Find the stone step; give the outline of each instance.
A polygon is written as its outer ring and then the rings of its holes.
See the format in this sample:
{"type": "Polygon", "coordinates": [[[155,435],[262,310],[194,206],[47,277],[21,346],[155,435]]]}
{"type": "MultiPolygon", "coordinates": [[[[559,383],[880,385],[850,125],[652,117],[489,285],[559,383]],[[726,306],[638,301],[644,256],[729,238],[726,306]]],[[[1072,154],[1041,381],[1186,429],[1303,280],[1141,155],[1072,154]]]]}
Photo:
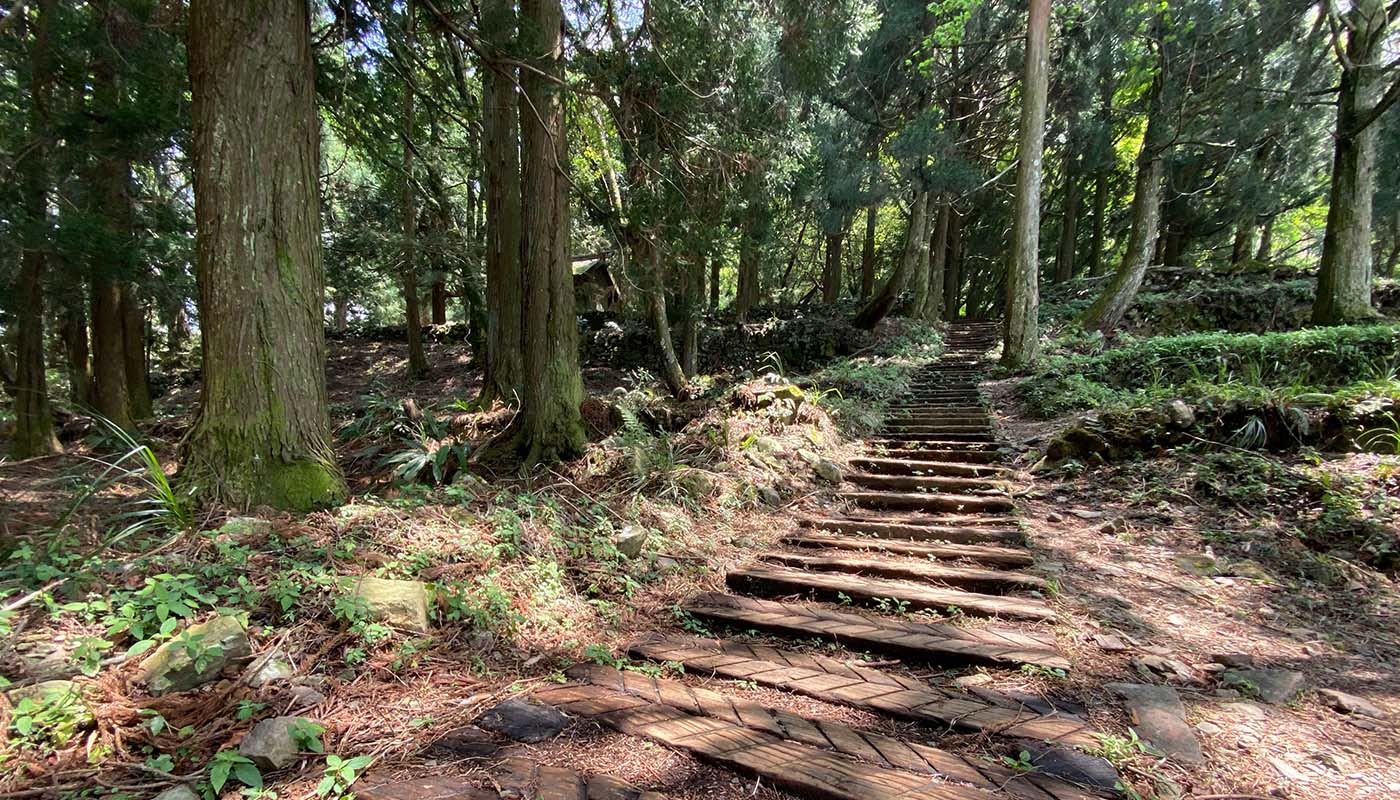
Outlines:
{"type": "Polygon", "coordinates": [[[900,522],[883,522],[856,518],[819,516],[801,519],[798,524],[805,528],[854,536],[864,536],[883,539],[919,541],[937,541],[958,544],[1022,544],[1025,538],[1022,531],[1014,527],[990,527],[912,524],[900,522]]]}
{"type": "Polygon", "coordinates": [[[1007,482],[975,478],[919,475],[889,475],[865,473],[853,473],[846,476],[846,480],[860,487],[886,491],[935,492],[940,491],[954,493],[1007,493],[1009,486],[1007,482]]]}
{"type": "Polygon", "coordinates": [[[694,616],[723,623],[742,630],[754,629],[801,638],[814,638],[837,641],[849,647],[936,664],[971,663],[1017,666],[1028,663],[1063,669],[1069,669],[1069,662],[1055,650],[1053,636],[998,627],[969,628],[943,623],[925,624],[798,603],[787,603],[721,593],[705,593],[685,602],[683,609],[694,616]]]}
{"type": "Polygon", "coordinates": [[[835,550],[827,552],[799,553],[773,551],[763,553],[758,557],[762,560],[800,569],[928,582],[937,585],[952,586],[987,592],[1002,592],[1045,588],[1047,582],[1040,577],[1014,571],[958,566],[924,560],[870,556],[855,556],[835,550]]]}
{"type": "Polygon", "coordinates": [[[1010,470],[1005,467],[989,465],[918,459],[865,458],[854,458],[849,461],[849,466],[869,473],[895,475],[924,475],[972,478],[1001,476],[1010,474],[1010,470]]]}
{"type": "Polygon", "coordinates": [[[998,734],[1089,747],[1099,743],[1084,720],[1064,712],[1043,713],[1024,707],[1008,707],[957,691],[934,687],[917,679],[820,656],[725,640],[662,637],[638,641],[627,648],[631,656],[659,662],[678,662],[690,670],[777,688],[840,705],[844,705],[946,728],[998,734]]]}
{"type": "Polygon", "coordinates": [[[1030,551],[1019,547],[880,539],[870,536],[853,536],[819,533],[794,533],[783,537],[782,542],[791,546],[856,551],[874,551],[949,561],[965,561],[1010,568],[1034,565],[1034,558],[1030,551]]]}
{"type": "Polygon", "coordinates": [[[911,610],[929,610],[945,613],[954,607],[971,616],[998,616],[1021,619],[1046,620],[1054,617],[1054,612],[1040,600],[977,593],[907,581],[827,572],[815,572],[779,566],[753,566],[729,570],[725,578],[730,588],[755,594],[802,594],[835,601],[845,598],[878,605],[882,602],[901,601],[911,610]]]}
{"type": "Polygon", "coordinates": [[[873,492],[842,492],[836,496],[841,500],[859,507],[888,510],[969,513],[967,512],[1008,512],[1014,508],[1011,498],[1004,496],[987,496],[963,494],[940,494],[924,492],[873,492]]]}
{"type": "Polygon", "coordinates": [[[593,664],[580,664],[565,670],[568,679],[661,705],[686,713],[715,719],[828,752],[834,752],[878,767],[935,776],[952,791],[960,784],[1018,800],[1088,800],[1096,794],[1051,776],[1034,772],[1019,773],[986,758],[959,755],[918,742],[903,740],[828,720],[804,716],[784,709],[777,709],[701,687],[593,664]]]}

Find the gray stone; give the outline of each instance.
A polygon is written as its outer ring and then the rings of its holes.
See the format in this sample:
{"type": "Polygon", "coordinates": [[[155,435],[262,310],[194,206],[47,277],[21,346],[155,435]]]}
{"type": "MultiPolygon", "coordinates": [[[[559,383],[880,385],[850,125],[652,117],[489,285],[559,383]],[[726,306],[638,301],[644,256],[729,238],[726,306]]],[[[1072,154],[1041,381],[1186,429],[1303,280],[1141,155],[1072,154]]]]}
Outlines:
{"type": "Polygon", "coordinates": [[[840,484],[844,477],[841,467],[835,463],[829,460],[823,460],[813,465],[813,471],[819,479],[831,484],[840,484]]]}
{"type": "Polygon", "coordinates": [[[777,439],[769,436],[758,436],[750,444],[751,448],[761,454],[773,454],[778,453],[782,449],[780,444],[777,439]]]}
{"type": "Polygon", "coordinates": [[[1317,693],[1326,704],[1339,711],[1349,714],[1356,714],[1381,719],[1387,718],[1386,712],[1382,709],[1364,698],[1334,689],[1321,689],[1317,693]]]}
{"type": "Polygon", "coordinates": [[[1216,559],[1206,554],[1185,554],[1177,556],[1174,560],[1178,567],[1188,573],[1200,577],[1208,577],[1217,573],[1218,567],[1216,559]]]}
{"type": "Polygon", "coordinates": [[[325,694],[309,686],[293,686],[291,690],[292,708],[299,709],[309,708],[323,703],[327,699],[325,694]]]}
{"type": "Polygon", "coordinates": [[[1103,650],[1107,652],[1120,652],[1128,650],[1129,646],[1119,636],[1110,634],[1094,634],[1092,637],[1096,644],[1103,650]]]}
{"type": "Polygon", "coordinates": [[[797,456],[803,461],[810,466],[814,466],[823,460],[820,456],[813,452],[804,448],[800,448],[795,451],[797,456]]]}
{"type": "Polygon", "coordinates": [[[1132,722],[1140,737],[1170,757],[1184,763],[1195,765],[1204,763],[1204,755],[1193,731],[1186,721],[1184,708],[1176,691],[1165,686],[1119,683],[1110,683],[1106,687],[1123,698],[1130,714],[1132,722]]]}
{"type": "Polygon", "coordinates": [[[354,595],[363,602],[374,617],[396,628],[419,633],[426,633],[431,629],[428,614],[428,589],[424,582],[386,579],[364,576],[354,580],[354,595]]]}
{"type": "Polygon", "coordinates": [[[155,796],[152,800],[200,800],[199,795],[186,785],[182,784],[168,788],[155,796]]]}
{"type": "Polygon", "coordinates": [[[990,684],[993,681],[992,676],[985,673],[976,673],[959,677],[954,679],[953,682],[957,686],[965,688],[990,684]]]}
{"type": "Polygon", "coordinates": [[[568,718],[552,706],[529,703],[516,697],[502,702],[484,712],[475,722],[479,727],[499,733],[515,740],[527,743],[537,743],[556,737],[568,723],[568,718]]]}
{"type": "Polygon", "coordinates": [[[1241,653],[1218,653],[1212,655],[1211,658],[1214,663],[1233,669],[1245,669],[1253,667],[1256,664],[1254,655],[1241,653]]]}
{"type": "Polygon", "coordinates": [[[262,770],[275,770],[285,768],[297,760],[301,751],[301,746],[293,732],[295,726],[305,718],[293,716],[280,716],[259,722],[243,739],[239,746],[239,753],[250,760],[262,770]]]}
{"type": "Polygon", "coordinates": [[[1225,686],[1238,689],[1254,695],[1263,701],[1277,705],[1282,705],[1292,702],[1304,688],[1305,678],[1303,674],[1295,671],[1280,669],[1257,669],[1232,670],[1224,674],[1222,681],[1225,686]]]}
{"type": "Polygon", "coordinates": [[[1149,676],[1154,673],[1188,683],[1194,683],[1198,681],[1190,666],[1178,660],[1154,654],[1147,654],[1132,659],[1131,663],[1145,676],[1149,676]]]}
{"type": "Polygon", "coordinates": [[[270,521],[254,517],[233,517],[228,519],[218,528],[214,532],[215,537],[229,540],[239,543],[245,543],[264,539],[272,534],[273,527],[270,521]]]}
{"type": "Polygon", "coordinates": [[[641,553],[649,537],[649,531],[643,527],[628,525],[622,528],[616,535],[614,543],[619,553],[630,559],[638,557],[641,553]]]}
{"type": "Polygon", "coordinates": [[[1029,740],[1020,740],[1017,747],[1030,755],[1030,759],[1040,773],[1051,775],[1076,783],[1111,790],[1119,783],[1120,778],[1113,766],[1105,759],[1087,754],[1073,748],[1029,740]]]}
{"type": "Polygon", "coordinates": [[[430,750],[445,757],[456,759],[489,757],[501,748],[490,735],[478,727],[469,725],[449,731],[430,745],[430,750]]]}
{"type": "Polygon", "coordinates": [[[676,480],[676,484],[689,498],[696,499],[707,497],[714,492],[714,482],[710,475],[702,470],[692,468],[683,470],[676,480]]]}
{"type": "Polygon", "coordinates": [[[1191,406],[1179,399],[1174,399],[1167,404],[1165,410],[1169,419],[1174,426],[1183,429],[1191,428],[1196,423],[1196,416],[1191,406]]]}
{"type": "Polygon", "coordinates": [[[280,653],[272,653],[262,658],[260,662],[256,663],[254,671],[248,679],[248,685],[255,687],[262,687],[277,681],[291,679],[295,674],[295,669],[290,660],[280,653]]]}
{"type": "Polygon", "coordinates": [[[783,505],[783,499],[780,493],[776,489],[766,486],[757,487],[757,493],[760,500],[765,504],[771,507],[778,507],[783,505]]]}
{"type": "Polygon", "coordinates": [[[190,627],[183,633],[160,647],[144,662],[138,679],[154,694],[190,691],[215,679],[229,666],[241,663],[251,657],[251,645],[247,634],[246,619],[243,614],[226,614],[190,627]],[[197,639],[198,645],[205,649],[200,665],[189,657],[186,644],[190,639],[197,639]]]}

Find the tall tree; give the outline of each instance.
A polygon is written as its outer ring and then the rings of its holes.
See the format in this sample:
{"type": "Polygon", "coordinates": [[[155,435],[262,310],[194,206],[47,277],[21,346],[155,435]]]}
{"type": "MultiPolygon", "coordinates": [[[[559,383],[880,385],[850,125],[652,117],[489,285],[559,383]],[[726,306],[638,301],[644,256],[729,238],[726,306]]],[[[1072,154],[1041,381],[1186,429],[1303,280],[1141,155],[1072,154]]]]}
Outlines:
{"type": "Polygon", "coordinates": [[[1038,350],[1039,266],[1039,227],[1043,145],[1048,85],[1048,34],[1051,0],[1029,0],[1022,97],[1014,218],[1011,249],[1007,272],[1003,364],[1017,369],[1034,361],[1038,350]]]}
{"type": "Polygon", "coordinates": [[[324,286],[318,193],[320,120],[316,111],[308,0],[191,0],[188,17],[188,58],[192,92],[196,252],[203,372],[199,408],[184,442],[180,477],[202,497],[234,505],[305,509],[341,502],[347,494],[331,448],[324,370],[323,308],[324,286]]]}
{"type": "Polygon", "coordinates": [[[415,153],[415,137],[416,89],[412,75],[416,33],[416,16],[414,0],[407,0],[405,11],[404,34],[405,50],[409,55],[404,61],[403,103],[401,125],[403,183],[401,204],[402,222],[402,247],[401,282],[405,311],[408,346],[408,374],[411,379],[421,378],[428,372],[428,366],[423,348],[421,302],[418,275],[418,215],[414,157],[415,153]]]}
{"type": "Polygon", "coordinates": [[[521,38],[526,68],[522,70],[523,107],[530,111],[521,115],[522,148],[524,165],[522,201],[525,210],[523,290],[524,342],[521,447],[527,464],[572,458],[582,452],[585,436],[580,407],[584,395],[577,351],[577,328],[569,253],[569,220],[563,60],[563,15],[559,0],[522,0],[521,38]]]}

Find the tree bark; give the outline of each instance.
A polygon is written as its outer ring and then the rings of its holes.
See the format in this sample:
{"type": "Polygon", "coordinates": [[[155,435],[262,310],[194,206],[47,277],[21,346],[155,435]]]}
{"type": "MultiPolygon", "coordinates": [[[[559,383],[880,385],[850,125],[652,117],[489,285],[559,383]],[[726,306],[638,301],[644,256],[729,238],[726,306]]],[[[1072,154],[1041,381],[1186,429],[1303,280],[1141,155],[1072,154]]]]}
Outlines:
{"type": "Polygon", "coordinates": [[[945,301],[944,297],[946,277],[948,238],[952,208],[950,203],[942,201],[939,205],[937,219],[930,239],[929,250],[928,291],[918,318],[930,322],[939,320],[944,312],[945,301]]]}
{"type": "Polygon", "coordinates": [[[1344,17],[1348,31],[1338,99],[1333,162],[1328,202],[1328,214],[1312,320],[1317,325],[1343,324],[1376,316],[1371,304],[1372,260],[1372,200],[1376,154],[1379,129],[1371,118],[1383,67],[1387,23],[1386,8],[1382,0],[1354,0],[1344,17]]]}
{"type": "Polygon", "coordinates": [[[128,406],[133,420],[147,420],[154,416],[150,389],[147,353],[146,316],[137,295],[137,286],[133,283],[127,283],[121,286],[120,310],[122,321],[122,337],[125,379],[127,390],[128,406]]]}
{"type": "Polygon", "coordinates": [[[122,313],[122,285],[99,264],[95,268],[91,281],[90,308],[93,362],[92,406],[96,413],[123,430],[132,430],[133,426],[126,371],[125,334],[122,313]]]}
{"type": "Polygon", "coordinates": [[[512,0],[487,0],[482,7],[482,32],[492,56],[482,67],[483,168],[485,189],[485,252],[487,329],[485,371],[479,400],[484,407],[495,401],[516,404],[523,378],[523,310],[521,253],[522,239],[521,174],[519,150],[517,102],[515,92],[516,68],[504,63],[504,53],[514,38],[517,25],[512,0]]]}
{"type": "Polygon", "coordinates": [[[584,395],[578,361],[577,330],[569,255],[568,161],[563,90],[563,15],[559,0],[521,0],[525,61],[531,68],[521,70],[521,85],[531,113],[521,115],[525,225],[523,257],[524,383],[520,447],[527,465],[570,458],[580,455],[586,440],[580,407],[584,395]]]}
{"type": "Polygon", "coordinates": [[[347,493],[331,449],[325,382],[324,286],[319,205],[319,136],[308,0],[191,0],[188,13],[188,52],[192,105],[197,278],[202,339],[203,380],[197,416],[184,441],[180,479],[200,497],[240,507],[264,505],[297,511],[338,503],[347,493]]]}
{"type": "Polygon", "coordinates": [[[432,324],[437,325],[445,325],[447,321],[447,308],[448,294],[445,274],[441,272],[435,272],[430,288],[430,312],[432,324]]]}
{"type": "Polygon", "coordinates": [[[1092,278],[1105,274],[1107,261],[1103,257],[1104,242],[1107,226],[1107,216],[1109,212],[1109,168],[1102,168],[1096,176],[1093,204],[1093,218],[1089,248],[1088,273],[1092,278]]]}
{"type": "MultiPolygon", "coordinates": [[[[408,346],[408,378],[413,381],[427,375],[428,367],[423,346],[421,304],[417,267],[417,241],[418,218],[414,168],[415,88],[411,79],[406,77],[403,84],[403,99],[401,136],[403,173],[402,206],[402,288],[405,311],[408,346]]],[[[413,53],[416,27],[415,3],[408,0],[405,11],[405,52],[413,53]]],[[[406,59],[405,69],[412,70],[412,59],[406,59]]]]}
{"type": "Polygon", "coordinates": [[[1258,247],[1255,257],[1257,261],[1264,262],[1268,262],[1272,256],[1272,237],[1274,221],[1274,217],[1270,216],[1262,223],[1258,247]]]}
{"type": "Polygon", "coordinates": [[[642,282],[641,287],[646,305],[647,318],[651,325],[661,358],[661,376],[669,391],[676,397],[684,397],[687,391],[688,381],[673,341],[659,251],[653,233],[633,230],[629,234],[631,251],[642,282]]]}
{"type": "MultiPolygon", "coordinates": [[[[49,245],[48,184],[49,126],[48,103],[52,78],[51,28],[57,0],[40,0],[30,48],[29,85],[31,102],[28,116],[30,140],[36,144],[19,164],[24,217],[22,236],[23,247],[16,287],[16,360],[14,380],[14,411],[16,423],[11,453],[18,459],[59,452],[61,448],[55,435],[49,402],[44,353],[43,277],[49,245]]],[[[21,14],[18,18],[22,26],[26,21],[21,14]]]]}
{"type": "Polygon", "coordinates": [[[1039,344],[1038,321],[1039,289],[1039,210],[1042,178],[1042,160],[1048,84],[1048,39],[1050,0],[1029,0],[1018,158],[1017,181],[1011,255],[1007,265],[1004,335],[1002,363],[1012,368],[1023,367],[1035,361],[1039,344]]]}
{"type": "Polygon", "coordinates": [[[1083,329],[1110,333],[1117,327],[1131,306],[1144,278],[1153,254],[1158,236],[1165,148],[1163,142],[1161,102],[1167,60],[1164,55],[1159,60],[1159,73],[1151,87],[1148,108],[1148,124],[1137,160],[1137,172],[1131,209],[1131,220],[1127,247],[1121,263],[1104,290],[1078,321],[1083,329]]]}
{"type": "Polygon", "coordinates": [[[87,319],[83,303],[70,301],[63,306],[63,339],[69,379],[69,399],[76,407],[87,407],[91,402],[91,381],[87,319]]]}
{"type": "Polygon", "coordinates": [[[842,279],[842,251],[846,233],[844,229],[838,232],[825,234],[825,258],[822,276],[822,299],[823,305],[832,306],[840,300],[842,279]]]}
{"type": "Polygon", "coordinates": [[[751,198],[746,208],[742,228],[742,237],[738,267],[738,280],[734,306],[737,317],[741,322],[747,320],[748,314],[758,305],[760,297],[759,276],[760,251],[766,239],[770,222],[767,202],[751,198]]]}
{"type": "Polygon", "coordinates": [[[694,377],[698,372],[700,318],[704,301],[705,279],[705,263],[703,255],[696,254],[690,260],[684,278],[684,301],[681,343],[681,367],[687,377],[694,377]]]}
{"type": "Polygon", "coordinates": [[[1078,228],[1078,221],[1082,208],[1082,194],[1077,172],[1078,158],[1066,165],[1065,194],[1059,245],[1056,257],[1055,282],[1062,283],[1073,279],[1076,269],[1076,243],[1078,228]]]}
{"type": "Polygon", "coordinates": [[[710,263],[709,286],[709,302],[708,307],[712,312],[718,309],[720,297],[720,284],[722,261],[720,256],[717,254],[711,257],[710,263]]]}
{"type": "Polygon", "coordinates": [[[872,203],[866,210],[865,229],[865,235],[862,244],[860,267],[861,272],[860,299],[864,301],[869,299],[874,290],[875,272],[875,236],[878,208],[877,204],[872,203]]]}
{"type": "Polygon", "coordinates": [[[947,246],[948,250],[944,276],[944,318],[951,323],[958,318],[962,306],[961,294],[963,280],[962,269],[963,236],[962,238],[963,216],[955,207],[950,207],[950,214],[947,238],[948,242],[947,246]]]}
{"type": "Polygon", "coordinates": [[[1232,244],[1230,261],[1231,265],[1237,265],[1249,258],[1254,247],[1254,225],[1252,221],[1242,221],[1237,224],[1232,244]]]}
{"type": "Polygon", "coordinates": [[[891,311],[916,271],[925,262],[929,238],[927,231],[927,216],[929,201],[929,192],[920,190],[915,193],[912,203],[905,243],[900,260],[878,293],[865,304],[853,319],[853,323],[857,328],[872,329],[891,311]]]}

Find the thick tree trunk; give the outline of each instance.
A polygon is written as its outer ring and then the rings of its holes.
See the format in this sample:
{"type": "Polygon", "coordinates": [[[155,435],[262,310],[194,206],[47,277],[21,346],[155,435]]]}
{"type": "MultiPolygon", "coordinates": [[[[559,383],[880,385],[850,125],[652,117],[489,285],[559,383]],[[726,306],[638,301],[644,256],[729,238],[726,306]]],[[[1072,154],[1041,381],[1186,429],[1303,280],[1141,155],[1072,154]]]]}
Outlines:
{"type": "Polygon", "coordinates": [[[332,302],[333,313],[332,314],[333,320],[332,325],[335,332],[340,333],[345,331],[348,327],[349,297],[342,291],[337,291],[334,296],[332,302]]]}
{"type": "Polygon", "coordinates": [[[1256,260],[1262,262],[1268,262],[1272,256],[1272,239],[1274,220],[1274,216],[1270,216],[1262,223],[1257,252],[1255,255],[1256,260]]]}
{"type": "Polygon", "coordinates": [[[704,300],[705,277],[705,262],[703,256],[696,254],[687,266],[683,290],[684,306],[683,310],[680,360],[682,369],[687,377],[694,377],[698,372],[700,318],[704,300]]]}
{"type": "Polygon", "coordinates": [[[1150,90],[1147,127],[1137,160],[1137,172],[1131,209],[1131,220],[1127,247],[1120,265],[1101,294],[1079,319],[1079,323],[1085,330],[1097,330],[1107,334],[1115,329],[1132,305],[1149,266],[1157,241],[1165,157],[1162,129],[1161,99],[1165,68],[1165,63],[1150,90]]]}
{"type": "Polygon", "coordinates": [[[1387,21],[1383,0],[1354,0],[1345,16],[1349,30],[1339,92],[1327,221],[1312,319],[1318,325],[1342,324],[1376,316],[1371,304],[1372,262],[1372,198],[1379,127],[1375,125],[1372,113],[1383,68],[1387,21]]]}
{"type": "Polygon", "coordinates": [[[929,251],[928,290],[918,318],[930,322],[939,320],[944,312],[945,301],[944,296],[945,290],[949,228],[952,212],[951,203],[943,202],[938,205],[937,219],[930,238],[929,251]]]}
{"type": "Polygon", "coordinates": [[[822,276],[822,303],[828,306],[836,304],[840,300],[842,279],[842,253],[846,232],[844,229],[838,232],[825,234],[825,258],[822,276]]]}
{"type": "Polygon", "coordinates": [[[559,0],[522,0],[523,53],[531,69],[521,69],[522,92],[532,113],[521,115],[525,225],[523,254],[524,340],[521,449],[528,464],[571,458],[581,453],[586,440],[580,407],[584,394],[578,361],[577,330],[569,255],[568,161],[563,90],[563,15],[559,0]]]}
{"type": "Polygon", "coordinates": [[[1065,183],[1061,230],[1056,259],[1055,282],[1062,283],[1072,279],[1076,271],[1076,243],[1078,228],[1078,219],[1082,210],[1082,195],[1077,173],[1078,160],[1074,159],[1070,164],[1066,165],[1067,171],[1065,183]]]}
{"type": "MultiPolygon", "coordinates": [[[[418,276],[417,245],[418,216],[414,164],[414,144],[416,95],[412,80],[405,77],[401,127],[403,182],[401,206],[402,220],[402,289],[405,311],[408,348],[408,379],[420,379],[428,373],[428,367],[422,341],[422,318],[418,276]]],[[[416,24],[415,3],[408,0],[406,7],[405,49],[411,53],[414,47],[416,24]]]]}
{"type": "Polygon", "coordinates": [[[324,287],[319,206],[319,134],[308,0],[191,0],[188,13],[188,55],[192,96],[196,253],[204,379],[197,416],[184,441],[180,479],[202,497],[240,507],[269,506],[300,511],[341,502],[347,494],[331,449],[324,371],[323,307],[324,287]]]}
{"type": "MultiPolygon", "coordinates": [[[[910,275],[907,287],[909,300],[902,312],[904,316],[919,320],[930,293],[929,278],[931,260],[929,250],[930,239],[921,251],[910,275]]],[[[925,211],[924,236],[929,237],[929,231],[933,227],[936,213],[934,198],[930,195],[925,211]]]]}
{"type": "Polygon", "coordinates": [[[517,25],[512,0],[487,0],[482,7],[482,29],[493,59],[481,69],[483,116],[483,153],[485,192],[485,247],[487,331],[485,369],[480,399],[484,406],[497,401],[515,405],[523,378],[523,310],[521,253],[522,235],[521,179],[517,103],[515,88],[517,69],[505,63],[505,52],[514,40],[517,25]]]}
{"type": "Polygon", "coordinates": [[[738,266],[737,286],[734,308],[739,321],[747,321],[748,314],[758,305],[760,297],[759,270],[761,249],[767,238],[769,223],[769,210],[766,202],[751,198],[746,209],[741,234],[742,238],[738,266]]]}
{"type": "Polygon", "coordinates": [[[91,381],[87,319],[83,303],[70,300],[65,305],[63,311],[63,339],[69,379],[69,399],[75,406],[84,407],[91,403],[91,381]]]}
{"type": "Polygon", "coordinates": [[[871,330],[891,311],[916,271],[926,262],[928,242],[927,221],[929,198],[929,192],[920,190],[914,195],[905,243],[900,260],[878,293],[865,304],[852,321],[855,326],[871,330]]]}
{"type": "Polygon", "coordinates": [[[121,288],[120,310],[122,321],[122,334],[124,369],[127,391],[128,406],[133,420],[146,420],[154,416],[150,389],[147,353],[146,316],[137,296],[137,286],[133,283],[126,283],[121,288]]]}
{"type": "Polygon", "coordinates": [[[441,272],[436,272],[430,287],[430,307],[431,321],[433,325],[445,325],[447,321],[447,310],[448,294],[445,274],[441,272]]]}
{"type": "Polygon", "coordinates": [[[647,317],[651,325],[661,358],[661,376],[671,393],[677,397],[685,397],[688,385],[685,371],[675,348],[670,322],[659,249],[651,232],[631,231],[628,236],[633,257],[641,281],[647,317]]]}
{"type": "Polygon", "coordinates": [[[1048,38],[1050,0],[1029,0],[1018,152],[1017,179],[1011,253],[1007,266],[1002,364],[1018,369],[1034,361],[1038,352],[1039,260],[1039,229],[1043,147],[1048,81],[1048,38]]]}
{"type": "Polygon", "coordinates": [[[1103,167],[1096,176],[1093,203],[1093,218],[1088,257],[1088,274],[1094,278],[1106,273],[1107,261],[1104,257],[1104,243],[1107,227],[1107,216],[1109,212],[1109,170],[1103,167]]]}
{"type": "Polygon", "coordinates": [[[131,430],[133,426],[126,371],[125,338],[122,310],[122,293],[120,283],[99,267],[92,276],[90,301],[93,365],[92,406],[95,412],[122,429],[131,430]]]}
{"type": "Polygon", "coordinates": [[[14,379],[15,436],[12,442],[12,455],[21,459],[61,451],[54,430],[48,395],[44,355],[43,275],[49,248],[48,183],[47,167],[49,136],[48,102],[52,78],[51,29],[57,0],[40,0],[30,49],[29,86],[31,97],[29,116],[29,138],[35,144],[19,165],[24,211],[23,246],[16,286],[16,361],[14,379]]]}
{"type": "Polygon", "coordinates": [[[878,208],[877,204],[872,203],[866,210],[865,233],[862,243],[860,270],[861,279],[860,286],[860,299],[864,301],[869,299],[874,290],[875,272],[875,237],[878,208]]]}
{"type": "Polygon", "coordinates": [[[948,244],[948,252],[944,275],[944,318],[951,323],[958,318],[962,304],[961,295],[963,280],[962,268],[963,262],[963,240],[962,233],[964,217],[955,207],[950,207],[949,227],[947,236],[948,244]]]}

